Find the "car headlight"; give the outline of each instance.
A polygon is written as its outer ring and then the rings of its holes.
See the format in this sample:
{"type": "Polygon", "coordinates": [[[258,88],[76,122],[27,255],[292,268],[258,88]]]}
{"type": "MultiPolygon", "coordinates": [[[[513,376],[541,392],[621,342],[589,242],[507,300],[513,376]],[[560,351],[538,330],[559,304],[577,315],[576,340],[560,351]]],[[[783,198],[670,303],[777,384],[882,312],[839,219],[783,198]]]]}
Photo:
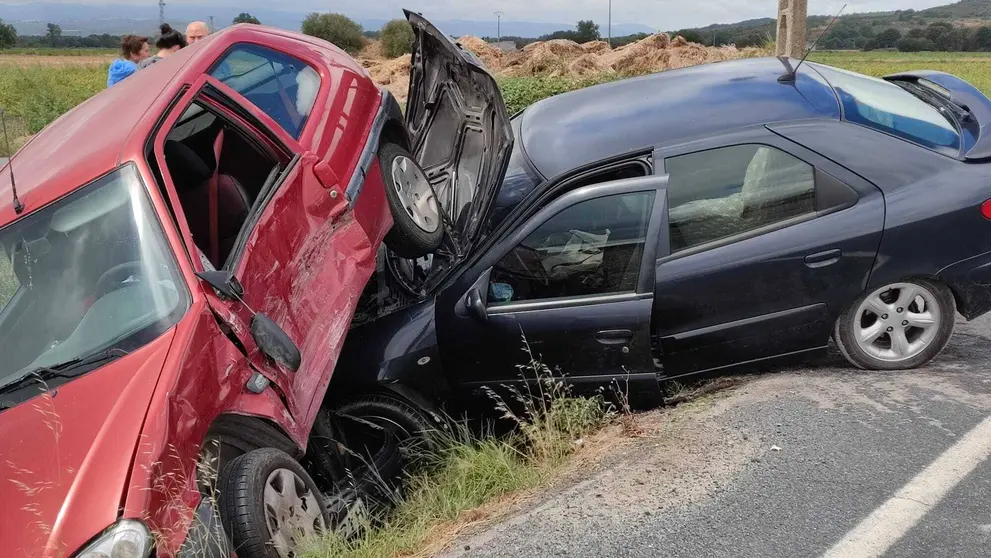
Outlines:
{"type": "Polygon", "coordinates": [[[109,528],[77,554],[75,558],[148,558],[153,548],[153,542],[150,532],[142,522],[135,520],[121,520],[109,528]]]}

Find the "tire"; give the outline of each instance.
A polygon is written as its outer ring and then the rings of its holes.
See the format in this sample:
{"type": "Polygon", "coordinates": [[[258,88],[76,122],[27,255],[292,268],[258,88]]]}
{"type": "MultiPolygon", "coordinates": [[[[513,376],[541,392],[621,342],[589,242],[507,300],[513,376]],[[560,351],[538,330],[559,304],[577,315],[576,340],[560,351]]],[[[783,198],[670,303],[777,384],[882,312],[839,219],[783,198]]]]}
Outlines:
{"type": "MultiPolygon", "coordinates": [[[[328,521],[325,501],[317,486],[300,464],[286,453],[272,448],[262,448],[239,456],[226,465],[220,475],[218,505],[224,526],[240,558],[291,558],[294,554],[294,543],[298,542],[298,535],[278,536],[290,532],[295,533],[295,525],[312,524],[312,533],[318,534],[327,530],[328,521]],[[292,488],[299,497],[303,506],[293,506],[293,518],[281,524],[283,529],[275,531],[275,536],[269,522],[273,519],[270,507],[265,504],[266,490],[273,490],[278,494],[277,486],[281,486],[284,492],[287,485],[281,482],[291,478],[294,482],[292,488]]],[[[276,517],[276,523],[281,523],[281,518],[276,517]]]]}
{"type": "Polygon", "coordinates": [[[430,443],[431,435],[436,429],[429,417],[418,408],[402,399],[388,395],[375,394],[364,396],[341,405],[336,412],[341,430],[350,450],[354,455],[349,460],[352,475],[369,486],[379,484],[384,481],[388,487],[393,487],[401,478],[405,469],[415,461],[412,456],[418,446],[430,443]],[[365,425],[364,420],[385,430],[378,431],[365,425]]]}
{"type": "Polygon", "coordinates": [[[905,370],[923,366],[935,358],[945,347],[954,329],[956,309],[955,299],[947,287],[931,280],[914,279],[887,285],[864,294],[848,307],[835,324],[833,338],[844,357],[857,368],[872,370],[905,370]],[[869,342],[860,340],[872,338],[876,335],[880,336],[869,342]],[[931,325],[924,325],[931,320],[931,325]]]}
{"type": "Polygon", "coordinates": [[[408,151],[398,145],[391,143],[385,143],[379,149],[379,160],[387,201],[393,217],[393,225],[385,239],[385,243],[395,254],[408,259],[418,258],[431,253],[441,246],[445,232],[438,203],[423,171],[408,151]]]}

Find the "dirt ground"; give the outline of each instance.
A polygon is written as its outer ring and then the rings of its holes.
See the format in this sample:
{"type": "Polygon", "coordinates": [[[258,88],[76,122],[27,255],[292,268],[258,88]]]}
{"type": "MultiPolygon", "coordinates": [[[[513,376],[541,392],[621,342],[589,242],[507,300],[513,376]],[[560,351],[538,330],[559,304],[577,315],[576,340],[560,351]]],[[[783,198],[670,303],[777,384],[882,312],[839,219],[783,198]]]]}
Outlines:
{"type": "MultiPolygon", "coordinates": [[[[672,39],[666,34],[655,34],[637,42],[614,49],[602,41],[579,44],[569,40],[554,40],[533,43],[515,52],[504,52],[473,36],[461,37],[458,42],[479,57],[490,71],[497,76],[513,77],[540,76],[566,78],[608,73],[636,75],[731,59],[754,57],[764,54],[763,50],[756,48],[738,49],[734,46],[708,47],[687,41],[679,36],[672,39]]],[[[402,102],[406,98],[409,82],[408,76],[410,61],[409,54],[392,60],[385,56],[378,41],[370,41],[357,58],[378,84],[385,87],[402,102]]]]}

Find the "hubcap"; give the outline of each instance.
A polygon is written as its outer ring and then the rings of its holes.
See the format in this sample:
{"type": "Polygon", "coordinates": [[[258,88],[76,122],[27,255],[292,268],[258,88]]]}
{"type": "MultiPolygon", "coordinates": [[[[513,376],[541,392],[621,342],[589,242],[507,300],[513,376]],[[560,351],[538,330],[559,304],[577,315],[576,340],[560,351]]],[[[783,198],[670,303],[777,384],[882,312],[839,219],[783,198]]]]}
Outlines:
{"type": "Polygon", "coordinates": [[[272,472],[267,479],[264,492],[265,518],[273,546],[282,558],[294,558],[297,546],[303,539],[315,536],[326,530],[326,523],[317,501],[318,496],[308,489],[303,481],[291,470],[280,468],[272,472]]]}
{"type": "Polygon", "coordinates": [[[392,164],[392,176],[396,191],[406,212],[419,228],[427,232],[435,232],[440,225],[440,219],[437,201],[427,178],[418,165],[408,157],[400,156],[395,159],[392,164]]]}
{"type": "Polygon", "coordinates": [[[900,362],[913,358],[922,352],[936,337],[941,317],[935,296],[925,287],[909,283],[897,283],[879,289],[870,295],[859,307],[854,325],[856,341],[861,349],[874,358],[889,362],[900,362]]]}

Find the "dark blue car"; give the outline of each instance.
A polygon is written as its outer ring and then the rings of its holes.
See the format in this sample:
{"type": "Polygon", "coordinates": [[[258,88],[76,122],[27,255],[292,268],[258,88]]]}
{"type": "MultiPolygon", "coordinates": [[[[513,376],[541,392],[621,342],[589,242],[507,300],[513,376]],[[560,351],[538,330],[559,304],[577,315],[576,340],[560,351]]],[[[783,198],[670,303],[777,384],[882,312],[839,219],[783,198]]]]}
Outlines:
{"type": "MultiPolygon", "coordinates": [[[[445,246],[431,257],[412,262],[383,251],[379,275],[368,287],[336,370],[338,386],[379,383],[403,386],[412,400],[458,397],[484,386],[522,382],[517,365],[529,362],[522,340],[541,361],[585,387],[628,381],[632,392],[656,393],[665,381],[826,350],[831,338],[854,366],[870,369],[906,369],[923,365],[938,355],[952,334],[956,313],[971,320],[991,308],[991,101],[965,81],[941,72],[913,72],[878,79],[814,63],[774,57],[710,64],[600,85],[539,101],[509,121],[513,137],[502,133],[504,108],[493,80],[475,80],[489,105],[470,97],[438,100],[437,119],[447,116],[464,139],[449,147],[451,158],[475,131],[485,152],[507,152],[498,180],[460,202],[472,208],[470,222],[451,223],[445,246]]],[[[458,185],[459,166],[445,166],[436,149],[420,161],[432,182],[458,185]]],[[[434,190],[445,206],[458,206],[458,186],[434,190]]]]}

